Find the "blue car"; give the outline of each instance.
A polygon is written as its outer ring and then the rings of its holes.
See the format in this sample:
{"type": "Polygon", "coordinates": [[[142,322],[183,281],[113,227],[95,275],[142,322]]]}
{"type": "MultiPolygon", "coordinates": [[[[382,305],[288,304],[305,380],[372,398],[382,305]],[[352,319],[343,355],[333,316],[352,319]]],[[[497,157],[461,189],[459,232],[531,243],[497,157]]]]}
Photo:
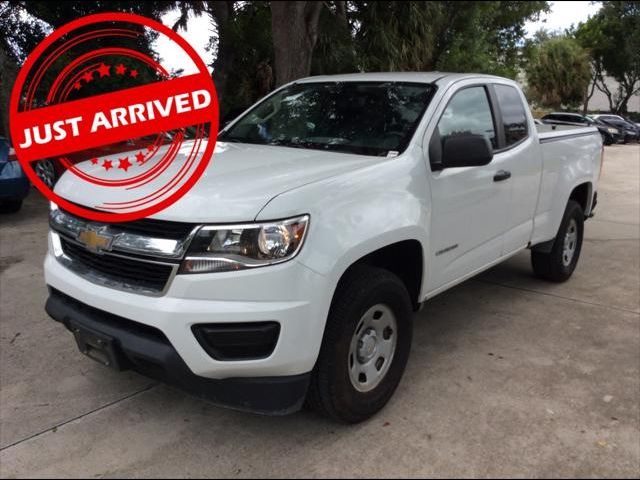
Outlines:
{"type": "Polygon", "coordinates": [[[20,210],[23,201],[27,196],[30,188],[30,184],[14,154],[12,152],[8,141],[5,137],[0,137],[0,213],[13,213],[20,210]]]}

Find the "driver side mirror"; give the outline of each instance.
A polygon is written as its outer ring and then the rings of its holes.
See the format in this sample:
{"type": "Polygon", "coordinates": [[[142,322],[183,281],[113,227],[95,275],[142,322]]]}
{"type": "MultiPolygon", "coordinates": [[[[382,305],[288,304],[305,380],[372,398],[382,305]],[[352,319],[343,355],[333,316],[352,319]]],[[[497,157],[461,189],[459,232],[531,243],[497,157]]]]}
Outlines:
{"type": "Polygon", "coordinates": [[[457,136],[449,136],[444,139],[442,150],[442,159],[441,168],[449,168],[475,166],[483,166],[489,164],[493,157],[493,149],[489,140],[485,135],[466,134],[457,136]]]}

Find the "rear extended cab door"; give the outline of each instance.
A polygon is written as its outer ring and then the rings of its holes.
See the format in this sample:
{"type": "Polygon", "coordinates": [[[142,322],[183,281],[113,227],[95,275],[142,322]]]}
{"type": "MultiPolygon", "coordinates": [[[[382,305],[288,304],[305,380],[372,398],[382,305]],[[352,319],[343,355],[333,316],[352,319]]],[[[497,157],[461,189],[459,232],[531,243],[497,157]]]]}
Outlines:
{"type": "Polygon", "coordinates": [[[529,244],[533,230],[533,224],[540,187],[543,163],[536,130],[525,98],[521,90],[511,82],[496,80],[488,84],[497,115],[499,142],[500,147],[494,152],[494,158],[499,158],[503,168],[510,173],[510,193],[502,251],[501,256],[507,256],[525,247],[529,244]]]}

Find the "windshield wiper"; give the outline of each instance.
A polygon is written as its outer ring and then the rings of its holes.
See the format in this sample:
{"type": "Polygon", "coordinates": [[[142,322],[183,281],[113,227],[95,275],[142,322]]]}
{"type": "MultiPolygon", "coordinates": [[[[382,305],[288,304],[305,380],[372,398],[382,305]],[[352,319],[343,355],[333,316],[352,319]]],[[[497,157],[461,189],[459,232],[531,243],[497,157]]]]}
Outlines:
{"type": "Polygon", "coordinates": [[[234,143],[241,143],[252,144],[263,145],[267,142],[253,140],[251,139],[241,137],[237,137],[228,135],[223,135],[218,137],[218,141],[234,143]]]}
{"type": "Polygon", "coordinates": [[[234,137],[227,134],[222,134],[224,135],[218,136],[218,140],[220,141],[241,143],[245,141],[244,139],[238,137],[234,137]]]}
{"type": "Polygon", "coordinates": [[[272,139],[273,140],[269,140],[266,144],[274,146],[280,146],[294,148],[308,148],[308,147],[301,143],[297,142],[295,143],[287,141],[282,140],[278,140],[272,139]]]}

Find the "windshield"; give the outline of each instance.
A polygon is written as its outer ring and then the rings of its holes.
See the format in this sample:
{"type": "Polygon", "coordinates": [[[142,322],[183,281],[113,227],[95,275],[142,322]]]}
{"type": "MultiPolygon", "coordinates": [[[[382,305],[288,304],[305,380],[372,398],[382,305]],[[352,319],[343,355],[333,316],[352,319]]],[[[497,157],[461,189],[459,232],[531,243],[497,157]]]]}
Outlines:
{"type": "Polygon", "coordinates": [[[400,153],[406,148],[431,98],[435,87],[429,84],[389,82],[327,82],[294,84],[276,93],[259,104],[226,131],[220,134],[219,140],[227,141],[335,151],[368,155],[383,156],[400,153]]]}

